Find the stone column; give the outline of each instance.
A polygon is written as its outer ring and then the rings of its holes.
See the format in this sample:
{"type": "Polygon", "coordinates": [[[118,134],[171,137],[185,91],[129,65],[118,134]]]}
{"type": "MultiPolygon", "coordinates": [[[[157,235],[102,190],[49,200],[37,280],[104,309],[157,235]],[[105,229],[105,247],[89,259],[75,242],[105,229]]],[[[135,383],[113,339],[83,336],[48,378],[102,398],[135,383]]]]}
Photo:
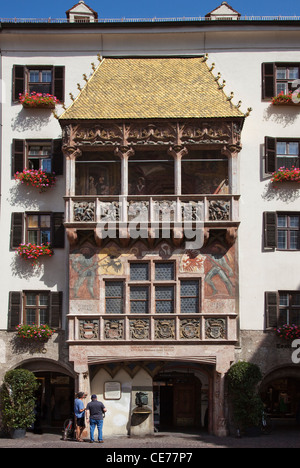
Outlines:
{"type": "Polygon", "coordinates": [[[239,186],[239,160],[238,156],[240,151],[241,151],[241,147],[237,145],[230,145],[229,147],[225,147],[222,151],[222,154],[228,158],[228,172],[229,186],[229,190],[231,194],[239,194],[240,187],[239,186]]]}
{"type": "Polygon", "coordinates": [[[124,146],[115,148],[115,153],[121,160],[121,191],[119,199],[120,207],[120,213],[119,236],[122,247],[126,247],[130,241],[129,232],[126,224],[128,219],[127,212],[128,183],[128,160],[130,156],[134,155],[134,150],[129,147],[124,146]]]}
{"type": "Polygon", "coordinates": [[[225,374],[221,373],[215,372],[214,381],[214,400],[213,429],[213,433],[219,437],[223,437],[228,435],[227,426],[227,422],[225,416],[225,374]]]}
{"type": "Polygon", "coordinates": [[[72,147],[67,146],[63,146],[62,151],[63,149],[63,153],[66,158],[66,196],[75,196],[75,183],[76,179],[75,175],[76,171],[75,162],[76,164],[76,158],[82,155],[82,153],[80,149],[72,147]]]}
{"type": "Polygon", "coordinates": [[[182,157],[188,154],[188,150],[184,147],[180,146],[176,146],[174,147],[170,147],[168,151],[168,154],[172,155],[174,159],[174,168],[175,178],[174,182],[175,188],[175,195],[181,195],[182,186],[182,182],[181,180],[182,176],[181,171],[181,161],[182,157]]]}
{"type": "Polygon", "coordinates": [[[134,155],[134,151],[132,148],[126,147],[117,147],[115,150],[115,155],[119,157],[121,160],[121,195],[127,196],[128,194],[128,160],[130,156],[134,155]]]}
{"type": "MultiPolygon", "coordinates": [[[[89,370],[87,360],[86,351],[80,346],[71,346],[69,353],[69,360],[74,362],[74,370],[76,373],[77,377],[75,381],[75,393],[84,392],[87,396],[83,400],[85,407],[90,400],[90,381],[89,370]]],[[[84,438],[89,438],[89,424],[86,423],[86,427],[82,434],[84,438]]]]}

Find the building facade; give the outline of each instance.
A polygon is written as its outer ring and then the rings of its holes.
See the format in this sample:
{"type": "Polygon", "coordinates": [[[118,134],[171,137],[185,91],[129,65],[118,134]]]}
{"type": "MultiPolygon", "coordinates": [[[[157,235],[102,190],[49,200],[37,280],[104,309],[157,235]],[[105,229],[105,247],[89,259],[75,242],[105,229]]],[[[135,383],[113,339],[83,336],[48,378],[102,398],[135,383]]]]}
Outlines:
{"type": "Polygon", "coordinates": [[[196,427],[224,437],[229,431],[226,373],[234,361],[245,360],[259,364],[263,373],[260,392],[271,415],[294,418],[300,393],[299,366],[292,358],[293,347],[275,336],[274,327],[289,324],[300,325],[299,286],[297,272],[299,249],[299,216],[298,187],[296,181],[272,182],[272,173],[282,167],[299,167],[298,98],[300,22],[296,18],[276,20],[245,19],[225,2],[203,18],[174,21],[104,21],[82,1],[67,11],[66,21],[29,23],[3,21],[0,35],[2,92],[1,151],[1,228],[3,247],[0,327],[1,373],[20,366],[33,370],[41,382],[40,401],[42,426],[60,426],[72,410],[74,392],[96,393],[108,409],[105,431],[109,435],[141,435],[165,428],[196,427]],[[55,333],[46,341],[26,340],[17,336],[16,326],[47,323],[55,333]],[[26,185],[23,170],[55,172],[55,186],[38,188],[26,185]],[[52,256],[39,257],[36,262],[17,254],[21,244],[50,244],[52,256]],[[54,94],[59,103],[37,103],[37,94],[30,105],[26,93],[54,94]],[[272,100],[278,94],[294,96],[272,100]]]}

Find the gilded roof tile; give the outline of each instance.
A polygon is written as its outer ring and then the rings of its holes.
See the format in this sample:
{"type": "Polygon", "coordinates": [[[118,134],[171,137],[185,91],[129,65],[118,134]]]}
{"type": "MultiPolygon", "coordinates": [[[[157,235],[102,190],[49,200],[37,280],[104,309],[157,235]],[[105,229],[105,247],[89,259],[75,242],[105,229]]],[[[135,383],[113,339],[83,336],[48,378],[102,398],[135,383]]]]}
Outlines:
{"type": "Polygon", "coordinates": [[[244,115],[227,97],[216,81],[202,57],[184,58],[162,58],[107,58],[103,59],[75,100],[61,116],[59,120],[88,119],[135,119],[170,118],[210,118],[243,117],[244,115]]]}

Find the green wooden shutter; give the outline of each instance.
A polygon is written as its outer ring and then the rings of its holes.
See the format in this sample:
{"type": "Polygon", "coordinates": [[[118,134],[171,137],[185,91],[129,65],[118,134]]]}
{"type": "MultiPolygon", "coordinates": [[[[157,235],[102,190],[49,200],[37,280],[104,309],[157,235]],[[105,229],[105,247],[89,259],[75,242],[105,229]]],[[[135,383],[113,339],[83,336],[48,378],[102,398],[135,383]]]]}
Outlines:
{"type": "Polygon", "coordinates": [[[277,247],[277,216],[276,212],[264,212],[263,217],[264,215],[264,247],[267,248],[273,248],[273,249],[277,247]]]}
{"type": "Polygon", "coordinates": [[[52,171],[57,175],[62,175],[63,173],[64,162],[64,158],[62,150],[62,139],[60,138],[61,139],[56,139],[52,140],[52,171]]]}
{"type": "Polygon", "coordinates": [[[54,66],[53,73],[54,76],[53,91],[54,94],[60,102],[64,102],[64,91],[65,71],[65,67],[63,66],[54,66]]]}
{"type": "Polygon", "coordinates": [[[18,65],[14,65],[13,68],[13,73],[12,94],[12,101],[15,102],[19,102],[19,94],[23,94],[25,91],[25,66],[18,65]]]}
{"type": "Polygon", "coordinates": [[[13,291],[9,292],[9,301],[8,322],[8,330],[14,330],[18,324],[22,323],[22,293],[19,291],[13,291]]]}
{"type": "Polygon", "coordinates": [[[277,325],[278,315],[279,301],[278,296],[278,292],[271,292],[267,291],[269,292],[265,292],[265,312],[266,328],[275,328],[277,325]]]}
{"type": "Polygon", "coordinates": [[[64,213],[62,212],[57,212],[52,214],[52,247],[55,248],[64,248],[65,235],[64,222],[64,213]]]}
{"type": "Polygon", "coordinates": [[[49,324],[51,328],[61,328],[62,314],[62,292],[51,292],[50,295],[50,313],[49,324]]]}
{"type": "Polygon", "coordinates": [[[23,242],[24,228],[24,213],[18,213],[14,212],[13,214],[12,212],[11,223],[11,232],[10,245],[11,249],[15,249],[23,242]]]}
{"type": "Polygon", "coordinates": [[[16,172],[22,172],[25,167],[25,140],[17,139],[13,139],[12,146],[12,165],[11,163],[12,171],[12,178],[16,172]]]}
{"type": "Polygon", "coordinates": [[[265,172],[267,173],[271,173],[275,172],[277,168],[276,159],[276,138],[270,137],[265,137],[265,172]]]}
{"type": "Polygon", "coordinates": [[[275,94],[275,64],[273,63],[263,63],[262,66],[262,99],[270,100],[275,94]]]}

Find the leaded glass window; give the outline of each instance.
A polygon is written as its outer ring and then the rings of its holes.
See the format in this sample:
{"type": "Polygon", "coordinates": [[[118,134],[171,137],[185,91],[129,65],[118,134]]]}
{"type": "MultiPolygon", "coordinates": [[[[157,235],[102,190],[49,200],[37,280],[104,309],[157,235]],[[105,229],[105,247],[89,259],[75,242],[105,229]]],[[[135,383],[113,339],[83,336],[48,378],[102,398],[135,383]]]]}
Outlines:
{"type": "Polygon", "coordinates": [[[143,262],[145,263],[131,263],[130,266],[130,280],[133,281],[147,281],[149,278],[149,266],[148,262],[143,262]]]}
{"type": "Polygon", "coordinates": [[[107,281],[105,285],[105,297],[106,309],[106,313],[113,314],[119,314],[123,313],[124,303],[123,296],[124,292],[124,288],[123,281],[107,281]]]}
{"type": "Polygon", "coordinates": [[[160,281],[167,281],[174,280],[175,273],[174,268],[174,263],[172,262],[160,262],[155,264],[155,280],[160,281]]]}
{"type": "Polygon", "coordinates": [[[181,280],[180,290],[181,292],[181,313],[199,313],[199,280],[181,280]]]}
{"type": "Polygon", "coordinates": [[[138,313],[145,314],[149,312],[149,290],[148,286],[131,286],[130,289],[130,312],[133,313],[138,313]]]}
{"type": "Polygon", "coordinates": [[[174,286],[156,286],[155,291],[156,313],[173,313],[174,311],[174,286]]]}

